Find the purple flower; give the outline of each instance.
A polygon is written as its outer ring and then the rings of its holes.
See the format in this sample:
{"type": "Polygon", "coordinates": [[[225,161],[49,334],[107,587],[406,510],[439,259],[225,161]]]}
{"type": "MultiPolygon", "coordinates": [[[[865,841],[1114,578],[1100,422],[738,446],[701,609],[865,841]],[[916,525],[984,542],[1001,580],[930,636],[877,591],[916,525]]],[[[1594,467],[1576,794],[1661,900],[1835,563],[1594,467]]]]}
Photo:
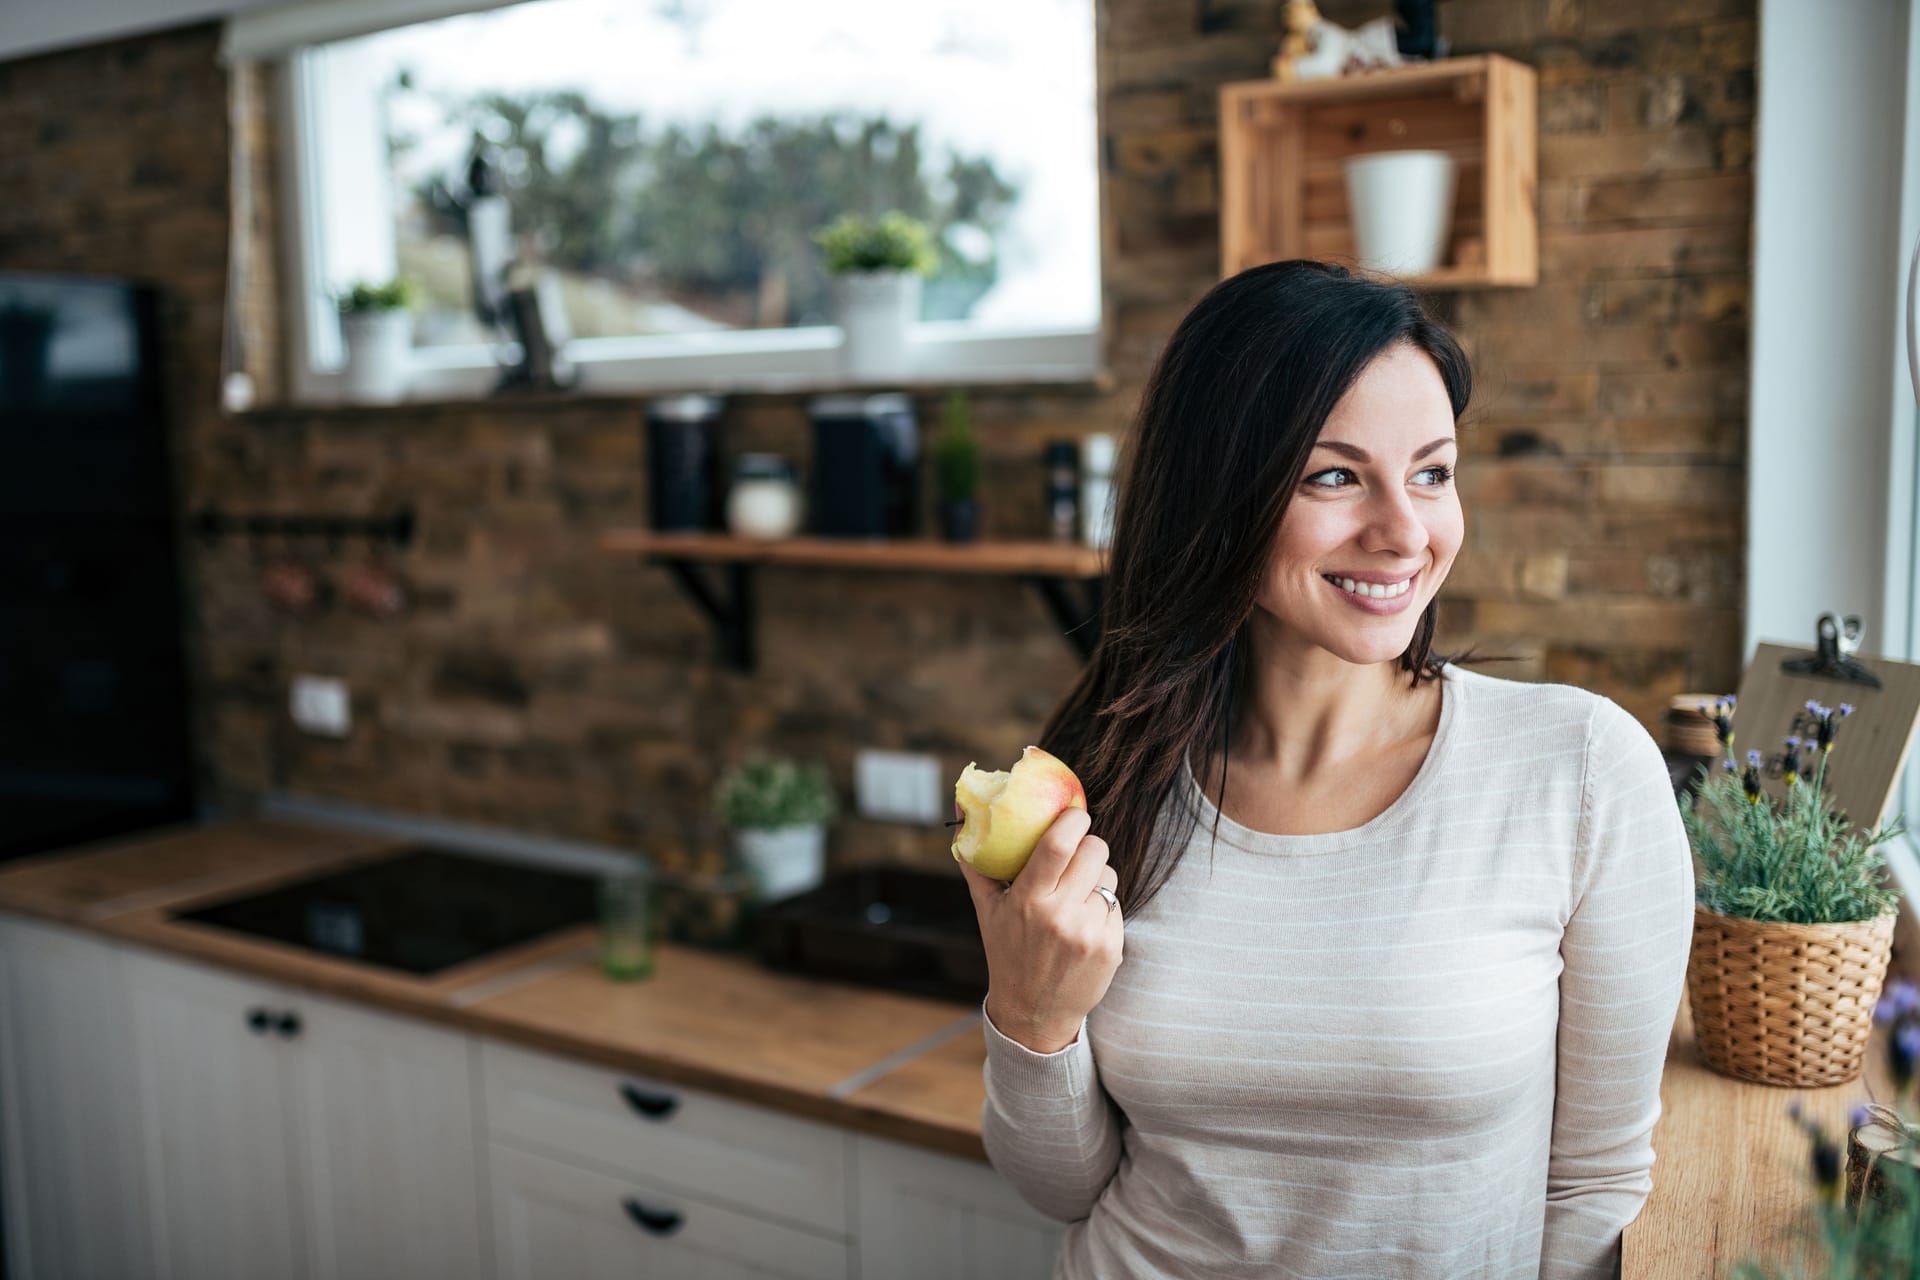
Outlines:
{"type": "Polygon", "coordinates": [[[1818,702],[1810,699],[1805,704],[1805,709],[1809,714],[1817,717],[1824,714],[1824,710],[1818,702]]]}
{"type": "Polygon", "coordinates": [[[1762,763],[1763,757],[1761,752],[1757,750],[1749,750],[1747,753],[1747,760],[1749,764],[1757,767],[1762,763]]]}
{"type": "Polygon", "coordinates": [[[1916,1060],[1920,1058],[1920,1025],[1903,1021],[1889,1043],[1889,1074],[1897,1090],[1904,1089],[1913,1078],[1916,1060]]]}
{"type": "Polygon", "coordinates": [[[1851,1129],[1856,1129],[1868,1123],[1871,1118],[1871,1114],[1866,1104],[1858,1104],[1851,1109],[1849,1116],[1849,1125],[1851,1129]]]}
{"type": "Polygon", "coordinates": [[[1798,1098],[1794,1098],[1789,1103],[1787,1109],[1789,1116],[1797,1122],[1801,1120],[1803,1115],[1803,1106],[1802,1101],[1798,1098]]]}
{"type": "Polygon", "coordinates": [[[1889,982],[1876,1004],[1873,1019],[1876,1024],[1884,1025],[1913,1009],[1920,992],[1912,981],[1902,978],[1896,978],[1889,982]]]}
{"type": "Polygon", "coordinates": [[[1851,704],[1842,702],[1838,708],[1838,714],[1843,717],[1853,713],[1854,708],[1851,704]]]}

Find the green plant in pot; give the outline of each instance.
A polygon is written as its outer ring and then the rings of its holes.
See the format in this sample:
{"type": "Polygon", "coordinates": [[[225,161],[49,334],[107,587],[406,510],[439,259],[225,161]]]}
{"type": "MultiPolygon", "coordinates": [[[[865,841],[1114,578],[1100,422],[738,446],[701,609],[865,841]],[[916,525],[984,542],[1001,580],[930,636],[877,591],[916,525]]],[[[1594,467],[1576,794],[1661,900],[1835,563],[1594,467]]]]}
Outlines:
{"type": "Polygon", "coordinates": [[[780,898],[818,886],[824,876],[826,824],[838,813],[837,797],[822,767],[800,765],[789,759],[756,755],[725,771],[714,792],[716,814],[731,828],[736,863],[756,879],[763,899],[780,898]]]}
{"type": "Polygon", "coordinates": [[[384,281],[355,283],[335,296],[345,354],[343,385],[347,400],[390,404],[405,397],[411,374],[413,284],[403,276],[384,281]]]}
{"type": "Polygon", "coordinates": [[[949,542],[967,542],[977,539],[979,520],[978,488],[981,470],[978,444],[973,430],[967,396],[956,389],[948,395],[942,428],[934,440],[934,455],[942,537],[949,542]]]}
{"type": "Polygon", "coordinates": [[[938,262],[931,231],[925,223],[895,209],[873,219],[849,212],[814,233],[832,281],[837,321],[843,332],[842,373],[853,379],[893,379],[910,370],[912,327],[918,318],[922,277],[933,272],[938,262]]]}
{"type": "Polygon", "coordinates": [[[1725,1075],[1788,1087],[1820,1087],[1857,1078],[1888,961],[1899,894],[1882,883],[1883,845],[1905,829],[1901,818],[1873,831],[1861,831],[1833,807],[1826,790],[1827,771],[1841,724],[1854,708],[1807,701],[1776,758],[1749,750],[1743,763],[1734,758],[1734,698],[1724,698],[1705,711],[1714,722],[1724,757],[1717,770],[1701,766],[1695,803],[1681,814],[1697,863],[1695,924],[1687,977],[1698,1050],[1707,1066],[1725,1075]],[[1776,800],[1763,785],[1762,771],[1778,770],[1785,796],[1776,800]]]}

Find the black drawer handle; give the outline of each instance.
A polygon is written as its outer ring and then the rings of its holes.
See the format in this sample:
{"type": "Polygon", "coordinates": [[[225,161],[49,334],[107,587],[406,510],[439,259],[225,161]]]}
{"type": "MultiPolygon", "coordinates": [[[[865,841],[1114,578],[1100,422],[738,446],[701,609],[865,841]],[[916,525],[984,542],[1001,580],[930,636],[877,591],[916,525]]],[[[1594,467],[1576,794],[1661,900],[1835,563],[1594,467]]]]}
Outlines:
{"type": "Polygon", "coordinates": [[[672,1235],[684,1225],[684,1216],[677,1211],[651,1209],[632,1197],[625,1197],[622,1201],[623,1207],[632,1221],[651,1234],[662,1237],[672,1235]]]}
{"type": "Polygon", "coordinates": [[[257,1035],[264,1035],[272,1029],[273,1017],[265,1007],[254,1007],[248,1011],[246,1018],[247,1024],[251,1032],[257,1035]]]}
{"type": "Polygon", "coordinates": [[[662,1120],[667,1119],[676,1111],[679,1104],[678,1099],[671,1094],[644,1090],[630,1082],[623,1082],[620,1087],[621,1096],[633,1110],[649,1119],[662,1120]]]}
{"type": "Polygon", "coordinates": [[[280,1015],[274,1028],[282,1038],[290,1039],[299,1035],[302,1028],[302,1021],[297,1012],[289,1011],[280,1015]]]}

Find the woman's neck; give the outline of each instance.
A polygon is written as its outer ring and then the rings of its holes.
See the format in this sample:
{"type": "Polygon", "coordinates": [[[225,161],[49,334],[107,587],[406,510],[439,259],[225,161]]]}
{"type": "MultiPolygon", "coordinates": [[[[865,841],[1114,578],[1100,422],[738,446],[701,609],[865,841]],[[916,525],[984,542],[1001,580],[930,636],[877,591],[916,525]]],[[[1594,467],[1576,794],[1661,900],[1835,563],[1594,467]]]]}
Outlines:
{"type": "Polygon", "coordinates": [[[1325,776],[1338,776],[1357,763],[1418,738],[1429,739],[1438,725],[1438,686],[1429,682],[1413,689],[1397,660],[1365,665],[1351,664],[1318,647],[1307,653],[1284,653],[1270,645],[1256,648],[1246,696],[1236,705],[1231,735],[1231,750],[1235,768],[1249,767],[1283,784],[1301,784],[1325,776]]]}

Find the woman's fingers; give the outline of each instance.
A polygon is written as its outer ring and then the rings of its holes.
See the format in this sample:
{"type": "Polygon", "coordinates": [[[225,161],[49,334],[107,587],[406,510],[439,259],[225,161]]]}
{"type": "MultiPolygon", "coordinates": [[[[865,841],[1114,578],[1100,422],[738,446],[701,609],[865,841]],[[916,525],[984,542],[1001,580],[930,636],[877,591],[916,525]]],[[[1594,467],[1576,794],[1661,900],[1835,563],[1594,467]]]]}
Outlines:
{"type": "Polygon", "coordinates": [[[1040,838],[1025,867],[1012,883],[1023,893],[1044,896],[1056,892],[1075,861],[1077,851],[1091,826],[1091,818],[1084,809],[1069,808],[1057,816],[1040,838]]]}
{"type": "Polygon", "coordinates": [[[1109,850],[1105,841],[1098,836],[1088,835],[1080,840],[1070,865],[1060,882],[1059,893],[1067,902],[1076,903],[1089,898],[1095,886],[1101,882],[1101,873],[1108,868],[1109,850]]]}

